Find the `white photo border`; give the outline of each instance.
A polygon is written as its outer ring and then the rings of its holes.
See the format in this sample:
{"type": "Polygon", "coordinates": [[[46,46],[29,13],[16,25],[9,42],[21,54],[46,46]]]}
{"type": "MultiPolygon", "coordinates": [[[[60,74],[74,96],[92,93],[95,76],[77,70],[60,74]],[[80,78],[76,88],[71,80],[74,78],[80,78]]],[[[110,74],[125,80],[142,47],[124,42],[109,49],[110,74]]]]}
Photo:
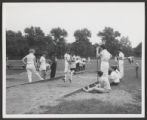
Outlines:
{"type": "MultiPolygon", "coordinates": [[[[142,41],[142,78],[141,76],[142,80],[141,86],[142,90],[142,99],[141,114],[6,114],[6,9],[5,4],[10,4],[5,2],[6,3],[2,3],[2,59],[3,67],[2,71],[3,71],[2,77],[3,75],[2,86],[2,90],[3,92],[2,97],[3,95],[2,104],[2,117],[5,118],[144,118],[145,116],[145,84],[145,35],[144,37],[144,41],[142,41]]],[[[145,2],[141,2],[144,3],[144,10],[145,8],[145,2]]],[[[21,2],[16,2],[16,4],[19,3],[21,2]]],[[[63,3],[61,4],[67,4],[65,3],[67,2],[63,3]]],[[[29,3],[31,2],[26,2],[29,3]]],[[[58,3],[60,2],[55,2],[58,3]]],[[[107,1],[106,3],[108,3],[107,1]]]]}

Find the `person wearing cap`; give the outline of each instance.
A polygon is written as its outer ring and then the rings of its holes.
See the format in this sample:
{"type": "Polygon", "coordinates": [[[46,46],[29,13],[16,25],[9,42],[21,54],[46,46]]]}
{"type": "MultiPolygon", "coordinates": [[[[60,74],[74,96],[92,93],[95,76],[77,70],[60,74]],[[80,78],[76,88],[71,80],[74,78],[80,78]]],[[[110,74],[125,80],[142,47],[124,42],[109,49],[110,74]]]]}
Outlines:
{"type": "Polygon", "coordinates": [[[29,54],[25,56],[22,60],[23,62],[26,66],[27,73],[28,75],[28,79],[31,84],[32,80],[32,73],[36,73],[35,74],[40,80],[44,80],[36,70],[36,66],[37,66],[36,62],[36,58],[34,54],[35,54],[35,50],[34,49],[30,49],[29,52],[29,54]]]}
{"type": "Polygon", "coordinates": [[[39,60],[40,64],[40,68],[39,68],[41,75],[45,80],[46,78],[46,67],[47,69],[46,63],[47,65],[46,60],[46,53],[44,52],[40,58],[40,62],[39,60]]]}
{"type": "Polygon", "coordinates": [[[121,48],[119,48],[118,51],[119,52],[118,57],[118,64],[121,78],[121,80],[124,76],[124,53],[123,53],[121,48]]]}
{"type": "Polygon", "coordinates": [[[108,78],[109,62],[109,61],[112,56],[107,50],[105,47],[105,45],[101,45],[100,48],[100,54],[98,56],[101,60],[100,70],[103,72],[103,76],[107,77],[108,78]]]}

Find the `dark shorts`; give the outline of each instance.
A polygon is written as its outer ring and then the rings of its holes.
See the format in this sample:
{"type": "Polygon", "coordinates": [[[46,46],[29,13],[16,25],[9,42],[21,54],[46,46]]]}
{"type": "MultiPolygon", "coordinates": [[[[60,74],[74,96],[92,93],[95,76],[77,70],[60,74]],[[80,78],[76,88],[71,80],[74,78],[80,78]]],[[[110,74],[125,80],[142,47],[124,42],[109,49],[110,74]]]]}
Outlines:
{"type": "Polygon", "coordinates": [[[111,85],[118,85],[119,83],[112,82],[112,83],[109,84],[111,85]]]}
{"type": "Polygon", "coordinates": [[[70,68],[71,71],[75,71],[75,68],[70,68]]]}

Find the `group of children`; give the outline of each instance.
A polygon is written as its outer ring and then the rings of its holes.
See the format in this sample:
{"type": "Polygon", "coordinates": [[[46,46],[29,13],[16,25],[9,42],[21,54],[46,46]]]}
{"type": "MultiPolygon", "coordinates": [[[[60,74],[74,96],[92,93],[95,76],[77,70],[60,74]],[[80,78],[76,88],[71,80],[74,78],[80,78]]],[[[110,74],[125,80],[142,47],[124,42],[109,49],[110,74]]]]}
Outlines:
{"type": "Polygon", "coordinates": [[[63,77],[64,82],[68,80],[71,82],[72,82],[72,78],[74,73],[77,72],[84,70],[85,70],[86,66],[86,58],[81,58],[80,56],[76,56],[71,53],[71,55],[69,50],[68,49],[64,56],[65,64],[64,75],[65,73],[64,79],[63,77]]]}
{"type": "Polygon", "coordinates": [[[99,78],[98,82],[97,82],[92,86],[88,86],[83,88],[84,91],[87,92],[94,92],[103,93],[110,92],[111,90],[111,86],[114,85],[118,85],[120,82],[121,76],[120,78],[120,73],[117,66],[111,66],[111,68],[108,73],[109,75],[107,80],[107,78],[103,73],[102,71],[98,71],[97,73],[99,78]]]}
{"type": "Polygon", "coordinates": [[[48,61],[47,63],[46,57],[46,53],[43,53],[38,62],[38,64],[36,58],[34,54],[35,54],[35,50],[34,49],[30,49],[29,52],[29,54],[25,56],[22,60],[23,62],[26,66],[27,73],[28,75],[28,79],[31,84],[32,80],[32,73],[35,73],[38,77],[41,81],[42,80],[46,79],[47,71],[50,70],[51,70],[50,72],[50,76],[51,78],[55,77],[56,69],[56,60],[54,56],[53,55],[51,61],[48,61]],[[37,70],[38,68],[39,72],[37,70]]]}
{"type": "Polygon", "coordinates": [[[112,56],[106,48],[105,45],[101,45],[99,48],[99,52],[97,52],[97,56],[99,60],[100,58],[101,63],[100,67],[100,71],[98,71],[98,80],[96,84],[93,86],[91,87],[89,86],[82,89],[87,92],[92,92],[94,91],[102,93],[109,92],[111,89],[111,85],[118,85],[120,83],[120,79],[122,79],[124,75],[124,55],[119,48],[119,52],[117,57],[118,61],[117,63],[118,65],[113,66],[109,67],[109,60],[110,60],[112,56]]]}

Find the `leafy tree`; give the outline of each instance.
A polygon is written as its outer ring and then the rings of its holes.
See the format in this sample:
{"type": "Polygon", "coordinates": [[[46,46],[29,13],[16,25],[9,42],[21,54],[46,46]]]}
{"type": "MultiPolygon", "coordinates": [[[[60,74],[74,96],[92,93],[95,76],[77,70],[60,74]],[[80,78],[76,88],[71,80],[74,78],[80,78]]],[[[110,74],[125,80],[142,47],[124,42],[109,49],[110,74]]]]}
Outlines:
{"type": "Polygon", "coordinates": [[[21,57],[25,55],[23,54],[26,54],[26,50],[28,45],[26,41],[24,39],[24,37],[23,37],[21,32],[20,31],[16,32],[12,31],[13,30],[10,30],[6,31],[6,52],[7,56],[11,59],[15,59],[14,58],[18,59],[23,58],[21,57]]]}
{"type": "Polygon", "coordinates": [[[86,28],[83,29],[74,31],[76,32],[74,32],[75,41],[72,45],[72,48],[71,48],[73,52],[74,50],[75,54],[79,55],[83,57],[85,57],[89,56],[92,50],[92,46],[91,48],[92,45],[89,40],[91,36],[91,32],[86,28]]]}
{"type": "Polygon", "coordinates": [[[40,27],[35,27],[31,26],[30,28],[25,28],[24,33],[25,31],[25,38],[28,43],[29,48],[35,48],[36,50],[36,55],[39,56],[43,53],[42,52],[46,51],[47,47],[48,47],[47,44],[47,40],[46,40],[44,32],[42,31],[40,27]]]}
{"type": "Polygon", "coordinates": [[[65,52],[66,47],[66,43],[65,36],[66,38],[68,34],[66,30],[62,29],[59,27],[58,28],[54,28],[50,31],[50,35],[53,36],[54,44],[56,49],[56,53],[58,58],[62,58],[65,52]]]}
{"type": "Polygon", "coordinates": [[[133,51],[131,43],[128,37],[124,37],[124,35],[120,40],[120,46],[122,49],[126,57],[127,56],[133,55],[133,51]]]}
{"type": "Polygon", "coordinates": [[[117,31],[114,31],[113,28],[109,27],[105,27],[103,31],[101,31],[96,35],[100,37],[101,37],[102,41],[107,41],[105,43],[106,47],[108,50],[108,52],[109,50],[112,55],[116,55],[119,47],[120,47],[120,46],[119,42],[117,38],[120,37],[121,34],[117,31]]]}
{"type": "Polygon", "coordinates": [[[27,39],[29,46],[30,47],[34,47],[35,45],[40,43],[40,40],[41,42],[44,38],[45,37],[43,32],[40,27],[35,27],[31,26],[30,28],[25,28],[24,33],[25,31],[25,38],[27,39]]]}

